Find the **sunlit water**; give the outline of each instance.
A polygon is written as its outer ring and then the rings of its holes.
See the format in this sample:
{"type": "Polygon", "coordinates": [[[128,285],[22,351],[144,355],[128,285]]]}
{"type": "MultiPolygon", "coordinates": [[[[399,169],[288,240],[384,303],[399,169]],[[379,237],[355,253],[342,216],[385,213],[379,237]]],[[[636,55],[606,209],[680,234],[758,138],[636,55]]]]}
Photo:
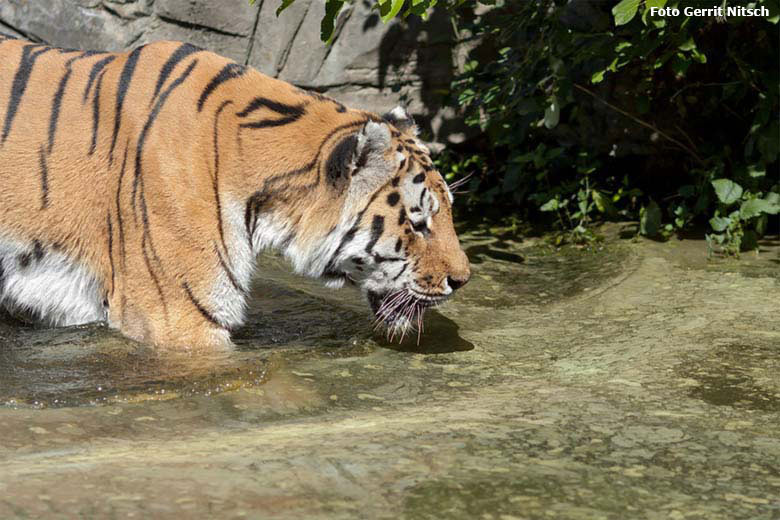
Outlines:
{"type": "Polygon", "coordinates": [[[378,348],[434,353],[468,350],[474,347],[457,333],[460,327],[483,328],[496,318],[489,310],[515,305],[537,306],[592,286],[618,262],[599,252],[556,254],[543,246],[518,253],[518,243],[476,235],[465,245],[476,273],[469,286],[441,309],[429,311],[419,341],[415,331],[401,342],[384,337],[382,332],[373,332],[369,310],[356,288],[331,290],[292,274],[281,259],[268,255],[260,259],[261,268],[254,284],[246,325],[234,334],[237,350],[223,355],[197,351],[171,352],[140,345],[101,325],[90,325],[67,328],[45,328],[7,319],[0,326],[0,402],[10,406],[60,407],[164,399],[216,393],[265,383],[268,373],[269,358],[307,357],[324,359],[367,354],[378,348]],[[458,324],[447,317],[448,310],[459,313],[458,324]]]}
{"type": "Polygon", "coordinates": [[[525,517],[594,518],[609,512],[622,519],[628,502],[645,511],[680,509],[702,518],[770,518],[780,507],[768,498],[780,483],[773,474],[778,452],[780,341],[780,260],[778,242],[768,242],[762,255],[707,262],[704,242],[654,243],[612,239],[602,246],[556,250],[537,240],[521,240],[491,232],[470,232],[463,240],[474,270],[471,282],[440,308],[428,311],[419,344],[414,333],[398,344],[373,331],[369,308],[354,288],[331,290],[292,274],[283,261],[270,255],[261,258],[246,326],[233,336],[238,348],[229,353],[169,352],[139,345],[102,326],[49,329],[3,319],[0,328],[0,517],[151,517],[207,511],[224,518],[260,511],[296,518],[381,517],[380,512],[405,511],[395,518],[473,518],[489,514],[525,517]]]}

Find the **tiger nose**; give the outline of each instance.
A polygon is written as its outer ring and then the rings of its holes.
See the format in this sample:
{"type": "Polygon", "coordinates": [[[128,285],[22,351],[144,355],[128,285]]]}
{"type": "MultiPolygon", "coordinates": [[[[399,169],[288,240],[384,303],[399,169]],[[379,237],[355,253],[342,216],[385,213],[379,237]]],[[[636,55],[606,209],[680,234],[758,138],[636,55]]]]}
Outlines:
{"type": "Polygon", "coordinates": [[[461,276],[457,277],[449,276],[447,278],[448,285],[450,286],[453,291],[458,289],[464,285],[469,281],[470,277],[470,272],[465,275],[466,276],[461,276]]]}

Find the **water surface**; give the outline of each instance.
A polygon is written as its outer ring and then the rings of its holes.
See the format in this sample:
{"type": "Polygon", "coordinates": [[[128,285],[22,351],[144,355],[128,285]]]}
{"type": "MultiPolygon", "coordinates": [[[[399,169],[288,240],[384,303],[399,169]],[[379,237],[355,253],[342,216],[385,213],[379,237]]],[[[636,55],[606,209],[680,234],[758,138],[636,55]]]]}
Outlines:
{"type": "Polygon", "coordinates": [[[780,511],[780,439],[776,428],[780,421],[780,309],[777,247],[770,241],[763,253],[743,264],[725,260],[707,261],[703,242],[653,242],[610,239],[594,248],[555,250],[536,240],[472,232],[463,241],[473,265],[473,279],[453,300],[428,315],[419,345],[414,336],[399,344],[372,332],[368,308],[354,289],[332,291],[290,274],[280,259],[266,256],[254,285],[248,325],[236,334],[237,350],[226,354],[165,353],[134,343],[100,325],[48,330],[5,320],[0,331],[0,517],[217,516],[336,518],[545,518],[774,518],[780,511]]]}

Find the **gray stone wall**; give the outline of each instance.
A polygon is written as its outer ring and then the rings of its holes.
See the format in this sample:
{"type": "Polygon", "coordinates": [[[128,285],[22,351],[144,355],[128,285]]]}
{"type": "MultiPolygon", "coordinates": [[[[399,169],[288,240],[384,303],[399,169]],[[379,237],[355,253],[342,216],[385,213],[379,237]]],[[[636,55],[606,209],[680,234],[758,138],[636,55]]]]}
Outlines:
{"type": "Polygon", "coordinates": [[[334,41],[329,47],[319,40],[319,27],[324,8],[324,0],[298,0],[277,18],[275,12],[281,0],[257,0],[254,6],[244,0],[0,0],[0,31],[63,47],[118,51],[156,40],[168,39],[186,41],[211,50],[296,85],[326,93],[350,106],[381,112],[403,101],[416,117],[428,139],[438,141],[459,140],[457,117],[441,108],[441,91],[446,89],[453,73],[453,55],[450,28],[446,16],[436,14],[427,22],[418,21],[382,23],[368,0],[356,0],[341,12],[334,41]]]}

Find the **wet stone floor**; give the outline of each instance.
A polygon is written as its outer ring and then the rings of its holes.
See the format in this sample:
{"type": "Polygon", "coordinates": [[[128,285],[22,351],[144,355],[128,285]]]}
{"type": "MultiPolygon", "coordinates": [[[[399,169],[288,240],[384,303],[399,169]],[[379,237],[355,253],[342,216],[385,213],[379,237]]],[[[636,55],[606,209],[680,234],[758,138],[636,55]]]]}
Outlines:
{"type": "Polygon", "coordinates": [[[397,345],[372,334],[367,308],[351,288],[333,292],[289,274],[281,261],[269,256],[255,285],[249,326],[238,333],[236,351],[219,357],[196,353],[168,354],[134,344],[99,326],[44,330],[5,317],[0,329],[0,518],[369,518],[758,519],[780,518],[780,244],[767,240],[760,255],[747,254],[742,260],[708,260],[702,241],[653,242],[612,239],[593,250],[552,250],[533,239],[520,240],[472,232],[463,240],[473,264],[474,278],[454,300],[429,315],[418,347],[415,337],[397,345]]]}

